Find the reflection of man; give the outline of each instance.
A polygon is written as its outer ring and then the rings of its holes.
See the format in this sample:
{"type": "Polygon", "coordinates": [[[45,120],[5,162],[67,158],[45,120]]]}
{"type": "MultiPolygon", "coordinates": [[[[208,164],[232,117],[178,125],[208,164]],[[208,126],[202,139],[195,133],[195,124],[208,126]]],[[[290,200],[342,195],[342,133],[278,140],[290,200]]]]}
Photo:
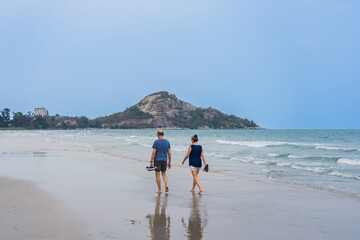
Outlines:
{"type": "Polygon", "coordinates": [[[167,167],[167,158],[169,158],[169,162],[168,164],[169,170],[171,167],[171,157],[170,144],[168,140],[164,139],[164,133],[162,130],[158,130],[157,135],[158,139],[154,142],[152,147],[153,149],[152,155],[151,157],[150,166],[155,166],[156,168],[155,177],[156,175],[156,181],[158,188],[157,193],[162,193],[161,189],[160,170],[162,174],[162,175],[165,185],[165,192],[168,192],[169,190],[167,179],[166,171],[167,167]]]}
{"type": "Polygon", "coordinates": [[[184,227],[187,228],[187,238],[190,240],[198,240],[202,239],[203,235],[203,232],[207,221],[202,222],[202,221],[199,209],[201,195],[197,196],[193,192],[192,210],[189,219],[188,226],[186,226],[184,219],[185,218],[182,218],[182,222],[184,227]]]}
{"type": "Polygon", "coordinates": [[[166,216],[167,200],[168,196],[166,195],[165,194],[163,205],[162,203],[161,210],[160,209],[160,205],[161,199],[159,194],[156,200],[155,211],[156,212],[152,215],[148,215],[145,217],[149,219],[149,226],[152,240],[166,240],[170,239],[170,216],[166,216]]]}

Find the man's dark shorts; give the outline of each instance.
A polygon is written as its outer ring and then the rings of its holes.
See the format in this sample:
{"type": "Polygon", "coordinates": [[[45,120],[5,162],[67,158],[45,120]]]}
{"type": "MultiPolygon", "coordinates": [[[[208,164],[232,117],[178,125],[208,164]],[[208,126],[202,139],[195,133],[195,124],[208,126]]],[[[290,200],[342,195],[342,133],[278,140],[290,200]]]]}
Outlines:
{"type": "Polygon", "coordinates": [[[156,167],[156,170],[154,171],[161,172],[159,171],[163,172],[166,172],[167,166],[167,161],[157,160],[155,160],[154,163],[154,167],[156,167]]]}

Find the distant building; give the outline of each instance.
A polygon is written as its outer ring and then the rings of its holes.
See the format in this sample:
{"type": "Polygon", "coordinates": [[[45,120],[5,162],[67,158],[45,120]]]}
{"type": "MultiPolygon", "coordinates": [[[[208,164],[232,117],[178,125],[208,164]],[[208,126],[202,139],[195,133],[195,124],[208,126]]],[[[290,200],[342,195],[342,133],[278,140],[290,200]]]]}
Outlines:
{"type": "Polygon", "coordinates": [[[43,116],[48,116],[48,110],[44,107],[40,107],[38,108],[34,108],[34,116],[40,116],[45,117],[43,116]]]}

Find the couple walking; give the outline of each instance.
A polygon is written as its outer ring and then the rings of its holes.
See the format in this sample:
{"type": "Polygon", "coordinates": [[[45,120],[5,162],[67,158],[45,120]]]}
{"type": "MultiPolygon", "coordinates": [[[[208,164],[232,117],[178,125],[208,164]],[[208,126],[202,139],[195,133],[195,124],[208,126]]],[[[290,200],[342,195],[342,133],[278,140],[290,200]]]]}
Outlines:
{"type": "MultiPolygon", "coordinates": [[[[164,133],[162,130],[158,130],[157,135],[158,139],[154,142],[152,147],[153,151],[151,157],[150,166],[155,166],[155,171],[156,181],[158,188],[157,193],[162,193],[161,186],[160,172],[161,172],[165,186],[165,192],[168,192],[169,190],[168,182],[166,173],[167,165],[170,170],[171,166],[171,157],[170,144],[168,140],[164,139],[164,133]],[[168,158],[168,163],[166,162],[168,158]]],[[[203,161],[206,168],[206,161],[204,157],[202,146],[198,144],[198,136],[194,135],[191,139],[192,144],[189,146],[188,151],[182,163],[183,165],[189,157],[189,164],[190,168],[193,178],[193,184],[191,192],[195,192],[195,187],[198,186],[199,192],[200,194],[203,190],[198,179],[198,174],[202,165],[201,158],[203,161]]]]}

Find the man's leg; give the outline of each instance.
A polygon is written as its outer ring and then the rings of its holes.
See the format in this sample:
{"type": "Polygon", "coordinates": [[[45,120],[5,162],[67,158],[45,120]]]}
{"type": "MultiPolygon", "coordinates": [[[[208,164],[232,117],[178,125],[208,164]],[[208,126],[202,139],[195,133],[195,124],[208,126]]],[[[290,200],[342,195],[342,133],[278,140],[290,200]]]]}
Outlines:
{"type": "Polygon", "coordinates": [[[168,192],[169,190],[167,178],[166,172],[164,172],[166,171],[162,172],[162,176],[165,184],[165,192],[168,192]]]}
{"type": "Polygon", "coordinates": [[[155,192],[160,193],[162,192],[161,189],[161,182],[160,175],[160,171],[156,171],[155,173],[157,186],[158,186],[158,190],[155,192]]]}

